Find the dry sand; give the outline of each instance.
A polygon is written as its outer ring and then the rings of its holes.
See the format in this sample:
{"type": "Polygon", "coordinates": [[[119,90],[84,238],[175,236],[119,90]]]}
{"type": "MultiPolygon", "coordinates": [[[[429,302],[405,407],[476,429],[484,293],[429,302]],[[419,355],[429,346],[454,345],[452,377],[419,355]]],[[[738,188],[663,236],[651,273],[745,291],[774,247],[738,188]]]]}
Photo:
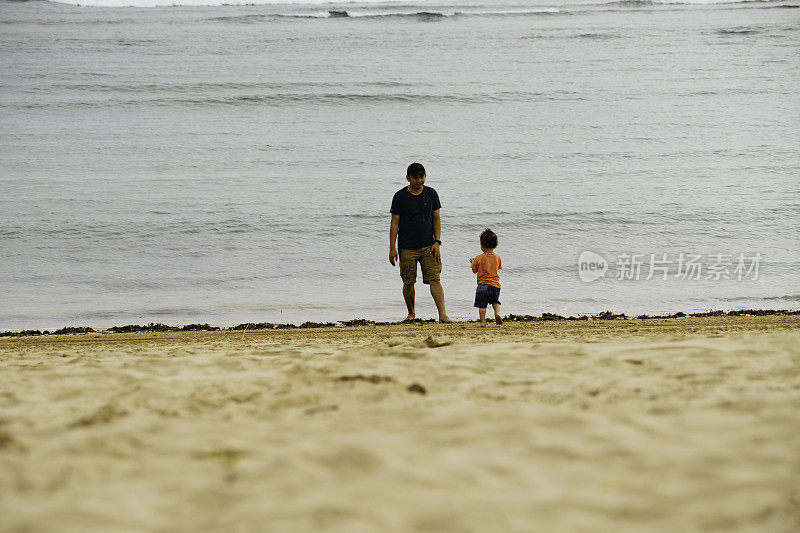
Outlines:
{"type": "Polygon", "coordinates": [[[79,335],[0,339],[0,532],[266,531],[415,532],[568,531],[629,532],[718,531],[791,532],[800,530],[800,317],[775,316],[508,324],[481,330],[476,324],[382,326],[309,330],[79,335]]]}

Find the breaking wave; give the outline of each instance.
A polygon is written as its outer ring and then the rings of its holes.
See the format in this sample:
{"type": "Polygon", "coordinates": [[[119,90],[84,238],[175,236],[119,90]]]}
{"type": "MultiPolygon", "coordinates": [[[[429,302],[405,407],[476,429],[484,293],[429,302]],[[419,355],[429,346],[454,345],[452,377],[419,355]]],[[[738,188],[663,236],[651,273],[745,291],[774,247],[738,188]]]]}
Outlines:
{"type": "MultiPolygon", "coordinates": [[[[749,3],[776,3],[777,0],[615,0],[606,2],[565,4],[543,2],[534,6],[523,0],[512,1],[499,6],[490,3],[470,2],[455,0],[432,3],[418,0],[360,0],[356,1],[326,0],[46,0],[56,3],[87,7],[135,7],[150,8],[155,7],[272,6],[288,8],[295,6],[303,10],[295,16],[325,18],[346,18],[364,16],[391,16],[448,17],[458,15],[521,15],[559,13],[573,8],[585,10],[595,6],[643,7],[665,5],[711,5],[749,3]],[[340,6],[353,6],[354,9],[344,9],[340,6]],[[314,5],[323,8],[313,12],[314,5]],[[326,9],[328,6],[337,6],[333,9],[326,9]],[[363,13],[364,8],[370,13],[363,13]]],[[[5,2],[22,2],[39,0],[1,0],[5,2]]],[[[785,7],[798,7],[795,5],[789,5],[785,7]]]]}
{"type": "MultiPolygon", "coordinates": [[[[311,105],[365,105],[403,103],[478,104],[485,104],[503,102],[586,100],[584,95],[566,92],[540,93],[507,91],[495,93],[475,94],[377,93],[291,93],[255,94],[192,96],[178,95],[122,99],[118,98],[91,100],[86,99],[61,101],[0,104],[0,108],[42,109],[66,107],[75,108],[91,108],[139,106],[143,105],[162,106],[182,105],[187,106],[234,106],[253,105],[276,106],[311,105]]],[[[100,88],[99,91],[106,92],[106,88],[100,88]]]]}

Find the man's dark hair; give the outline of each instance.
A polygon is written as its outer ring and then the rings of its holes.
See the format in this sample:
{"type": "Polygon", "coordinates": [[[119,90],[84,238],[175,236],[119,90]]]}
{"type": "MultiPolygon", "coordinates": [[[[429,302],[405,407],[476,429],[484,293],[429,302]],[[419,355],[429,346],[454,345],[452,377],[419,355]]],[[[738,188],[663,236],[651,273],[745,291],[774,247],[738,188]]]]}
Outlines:
{"type": "Polygon", "coordinates": [[[497,236],[491,229],[487,228],[480,234],[480,242],[482,247],[489,249],[493,249],[497,247],[498,243],[497,236]]]}
{"type": "Polygon", "coordinates": [[[419,163],[415,162],[408,166],[407,171],[407,176],[413,177],[417,177],[425,175],[426,173],[424,166],[419,163]]]}

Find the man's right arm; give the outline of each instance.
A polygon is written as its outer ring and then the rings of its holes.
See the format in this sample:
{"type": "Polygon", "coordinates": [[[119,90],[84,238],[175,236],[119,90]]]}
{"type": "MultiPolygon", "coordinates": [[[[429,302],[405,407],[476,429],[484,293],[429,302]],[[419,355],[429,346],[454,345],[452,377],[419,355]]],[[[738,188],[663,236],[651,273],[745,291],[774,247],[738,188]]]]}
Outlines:
{"type": "Polygon", "coordinates": [[[389,262],[394,266],[396,262],[398,255],[396,247],[399,226],[400,214],[391,214],[390,227],[390,235],[389,258],[389,262]]]}

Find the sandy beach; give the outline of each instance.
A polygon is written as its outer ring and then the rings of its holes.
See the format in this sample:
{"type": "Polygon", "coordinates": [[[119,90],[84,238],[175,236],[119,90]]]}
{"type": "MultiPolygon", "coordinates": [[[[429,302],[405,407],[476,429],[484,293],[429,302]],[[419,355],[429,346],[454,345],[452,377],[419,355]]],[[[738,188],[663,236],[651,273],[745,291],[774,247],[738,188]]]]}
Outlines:
{"type": "Polygon", "coordinates": [[[800,529],[800,316],[768,316],[492,324],[483,330],[473,323],[448,325],[426,324],[292,330],[67,335],[0,339],[0,532],[259,531],[548,531],[721,531],[788,532],[800,529]]]}

